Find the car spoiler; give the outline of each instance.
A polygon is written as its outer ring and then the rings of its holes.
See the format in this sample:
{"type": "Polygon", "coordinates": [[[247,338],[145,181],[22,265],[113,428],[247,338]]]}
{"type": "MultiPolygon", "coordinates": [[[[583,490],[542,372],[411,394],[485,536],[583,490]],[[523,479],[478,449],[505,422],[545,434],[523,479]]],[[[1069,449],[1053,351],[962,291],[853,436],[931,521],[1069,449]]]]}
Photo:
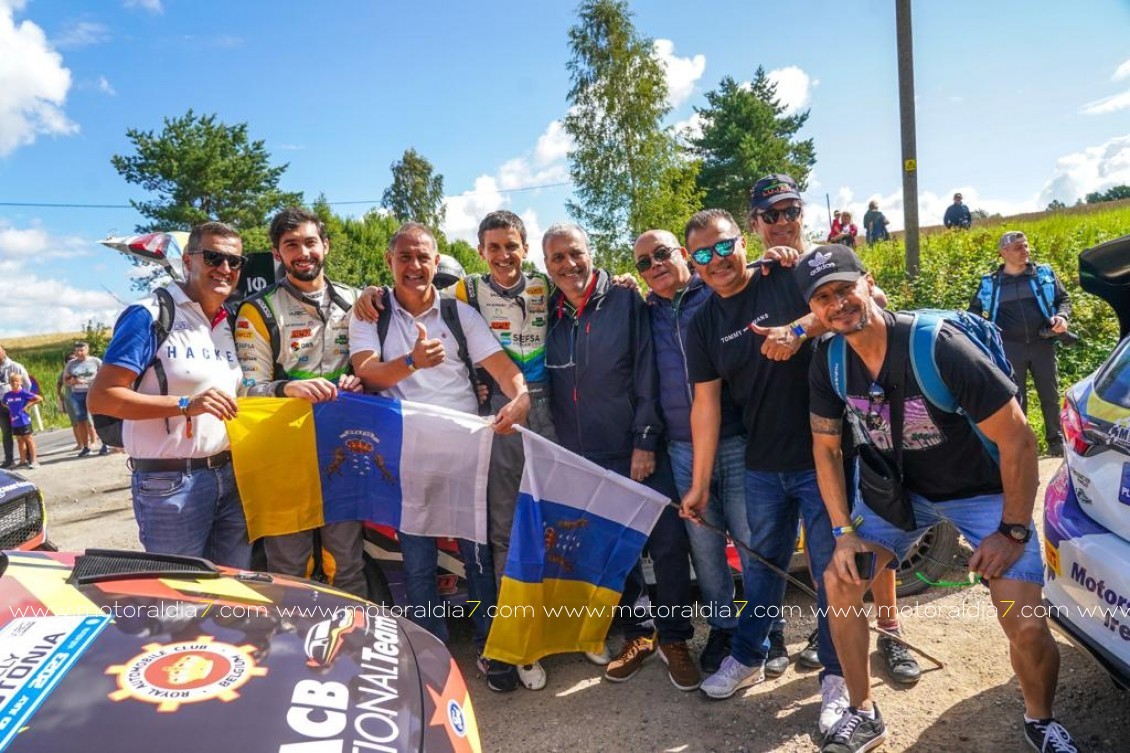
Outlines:
{"type": "Polygon", "coordinates": [[[1126,235],[1084,250],[1079,256],[1080,285],[1085,291],[1101,298],[1111,305],[1119,320],[1120,338],[1126,337],[1130,332],[1130,235],[1126,235]]]}

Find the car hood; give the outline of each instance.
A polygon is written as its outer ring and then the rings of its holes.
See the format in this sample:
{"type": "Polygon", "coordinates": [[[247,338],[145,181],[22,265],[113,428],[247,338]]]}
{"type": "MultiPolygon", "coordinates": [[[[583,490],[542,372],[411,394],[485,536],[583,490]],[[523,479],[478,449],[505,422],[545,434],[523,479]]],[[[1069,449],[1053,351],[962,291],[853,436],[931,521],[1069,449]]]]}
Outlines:
{"type": "Polygon", "coordinates": [[[138,554],[88,551],[84,556],[70,553],[5,552],[0,567],[0,751],[106,750],[111,751],[271,751],[290,750],[469,751],[480,748],[474,715],[462,676],[444,646],[430,634],[372,604],[309,581],[218,568],[212,571],[136,575],[138,554]]]}

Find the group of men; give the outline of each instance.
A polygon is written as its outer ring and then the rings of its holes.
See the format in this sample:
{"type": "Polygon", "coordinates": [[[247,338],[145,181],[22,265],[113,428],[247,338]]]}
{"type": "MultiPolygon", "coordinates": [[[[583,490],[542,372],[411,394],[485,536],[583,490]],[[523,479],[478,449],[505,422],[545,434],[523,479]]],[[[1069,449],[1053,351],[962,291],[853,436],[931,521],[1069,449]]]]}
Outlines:
{"type": "MultiPolygon", "coordinates": [[[[270,227],[272,250],[287,278],[241,306],[233,330],[223,306],[245,261],[238,233],[219,222],[194,227],[184,254],[185,282],[124,311],[88,400],[93,411],[125,418],[124,439],[134,472],[132,494],[142,542],[147,550],[204,556],[227,565],[249,566],[250,547],[222,421],[236,414],[238,393],[330,400],[341,390],[363,390],[495,417],[488,509],[490,546],[460,541],[471,598],[492,605],[506,552],[522,463],[514,425],[525,424],[599,465],[656,489],[673,501],[648,537],[659,607],[691,604],[690,561],[711,611],[710,634],[696,666],[688,646],[694,626],[678,609],[622,621],[624,643],[614,655],[590,654],[612,682],[626,682],[657,654],[676,688],[723,699],[788,667],[778,614],[786,582],[777,574],[794,552],[799,518],[818,599],[818,627],[808,661],[822,668],[819,725],[823,751],[864,751],[882,743],[887,729],[870,695],[866,622],[836,610],[859,603],[867,584],[855,568],[855,552],[874,551],[880,571],[940,519],[952,520],[977,548],[970,565],[986,578],[996,603],[1037,604],[1042,570],[1031,528],[1036,453],[1011,381],[954,332],[938,341],[939,369],[967,413],[1001,450],[996,466],[964,417],[934,409],[891,362],[887,336],[903,327],[852,250],[842,246],[804,247],[802,197],[790,176],[769,175],[752,187],[748,221],[767,249],[760,261],[749,263],[741,227],[724,209],[706,209],[691,217],[682,240],[665,230],[647,230],[634,243],[635,266],[650,289],[646,299],[594,265],[587,235],[578,225],[553,225],[541,239],[548,276],[522,270],[529,243],[520,217],[494,211],[479,224],[479,250],[490,272],[461,279],[451,298],[435,288],[439,251],[430,228],[407,222],[393,235],[385,255],[395,284],[361,293],[325,280],[323,266],[330,243],[317,216],[295,208],[279,213],[270,227]],[[843,437],[846,416],[867,405],[863,434],[890,447],[889,398],[901,387],[920,410],[907,424],[902,469],[919,526],[910,532],[892,528],[860,499],[843,437]],[[704,520],[741,542],[745,609],[737,610],[722,538],[697,523],[704,520]],[[811,346],[826,333],[848,344],[844,396],[830,386],[825,344],[811,346]],[[164,308],[171,297],[174,323],[163,332],[164,308]]],[[[1027,738],[1047,750],[1076,750],[1050,711],[1059,657],[1044,621],[1018,615],[1001,618],[1025,696],[1027,738]]],[[[362,594],[360,523],[341,523],[318,530],[324,571],[341,587],[362,594]]],[[[436,601],[436,543],[426,537],[401,535],[409,601],[418,606],[436,601]]],[[[279,572],[307,574],[316,541],[309,530],[267,541],[268,565],[279,572]]],[[[545,669],[480,662],[493,690],[545,687],[545,669]]],[[[888,613],[880,646],[896,681],[914,682],[921,672],[897,638],[898,624],[888,613]]],[[[638,566],[626,583],[622,603],[635,604],[645,586],[638,566]]],[[[875,587],[877,601],[894,606],[892,579],[875,587]]],[[[425,617],[425,627],[445,638],[443,621],[425,617]]],[[[490,626],[484,617],[475,626],[480,647],[490,626]]]]}

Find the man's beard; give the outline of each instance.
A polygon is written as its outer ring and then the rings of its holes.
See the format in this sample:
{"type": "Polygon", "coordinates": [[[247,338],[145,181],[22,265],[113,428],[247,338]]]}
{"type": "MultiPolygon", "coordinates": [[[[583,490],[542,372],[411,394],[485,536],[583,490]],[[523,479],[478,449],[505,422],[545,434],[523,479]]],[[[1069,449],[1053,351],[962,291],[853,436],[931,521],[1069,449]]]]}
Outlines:
{"type": "Polygon", "coordinates": [[[323,268],[323,262],[313,261],[311,266],[305,270],[299,270],[293,265],[287,269],[287,272],[298,280],[305,282],[310,282],[316,280],[321,275],[323,268]]]}
{"type": "Polygon", "coordinates": [[[870,306],[865,304],[861,307],[859,321],[851,330],[849,333],[859,332],[865,329],[869,325],[871,316],[870,306]]]}

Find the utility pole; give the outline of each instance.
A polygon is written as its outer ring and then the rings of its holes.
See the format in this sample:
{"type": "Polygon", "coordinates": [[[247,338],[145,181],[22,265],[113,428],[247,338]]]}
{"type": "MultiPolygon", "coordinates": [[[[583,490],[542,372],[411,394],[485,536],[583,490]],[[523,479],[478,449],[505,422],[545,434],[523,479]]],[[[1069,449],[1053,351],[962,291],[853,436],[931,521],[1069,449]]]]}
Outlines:
{"type": "Polygon", "coordinates": [[[918,275],[920,260],[916,143],[911,6],[911,0],[895,0],[900,116],[901,146],[903,165],[904,234],[906,271],[911,280],[918,275]]]}

